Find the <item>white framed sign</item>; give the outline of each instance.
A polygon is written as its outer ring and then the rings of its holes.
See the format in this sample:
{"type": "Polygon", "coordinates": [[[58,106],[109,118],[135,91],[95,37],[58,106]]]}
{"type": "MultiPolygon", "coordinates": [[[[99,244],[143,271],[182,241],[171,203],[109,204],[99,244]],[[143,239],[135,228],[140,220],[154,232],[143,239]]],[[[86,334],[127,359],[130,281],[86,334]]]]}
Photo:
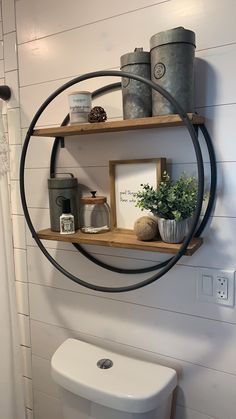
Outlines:
{"type": "Polygon", "coordinates": [[[152,159],[120,160],[109,161],[110,185],[111,211],[112,219],[112,227],[119,229],[132,230],[136,220],[143,215],[150,214],[150,211],[141,211],[141,209],[136,207],[136,195],[138,191],[142,189],[141,184],[148,184],[156,188],[161,180],[163,171],[166,170],[166,158],[150,158],[152,159]]]}

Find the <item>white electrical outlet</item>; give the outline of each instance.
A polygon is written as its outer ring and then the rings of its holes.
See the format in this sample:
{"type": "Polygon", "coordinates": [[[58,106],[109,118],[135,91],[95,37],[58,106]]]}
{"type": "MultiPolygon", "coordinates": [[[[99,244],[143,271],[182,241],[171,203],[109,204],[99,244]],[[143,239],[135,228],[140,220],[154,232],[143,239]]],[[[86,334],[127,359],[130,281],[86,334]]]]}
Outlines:
{"type": "Polygon", "coordinates": [[[224,270],[220,270],[204,268],[200,268],[197,283],[197,294],[198,300],[213,303],[230,306],[234,306],[234,294],[235,290],[234,275],[234,271],[224,270]]]}
{"type": "Polygon", "coordinates": [[[215,289],[216,294],[218,299],[228,300],[228,279],[227,277],[223,277],[217,276],[216,280],[215,289]]]}

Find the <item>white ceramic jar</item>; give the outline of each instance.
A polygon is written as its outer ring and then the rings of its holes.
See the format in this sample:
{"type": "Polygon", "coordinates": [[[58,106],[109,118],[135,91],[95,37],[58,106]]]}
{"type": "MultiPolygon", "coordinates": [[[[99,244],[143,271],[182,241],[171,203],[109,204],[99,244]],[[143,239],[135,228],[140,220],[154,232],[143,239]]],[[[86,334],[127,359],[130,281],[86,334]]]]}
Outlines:
{"type": "Polygon", "coordinates": [[[84,123],[88,122],[88,115],[91,110],[92,104],[91,93],[87,91],[74,91],[76,92],[72,92],[68,95],[70,111],[70,124],[84,123]]]}

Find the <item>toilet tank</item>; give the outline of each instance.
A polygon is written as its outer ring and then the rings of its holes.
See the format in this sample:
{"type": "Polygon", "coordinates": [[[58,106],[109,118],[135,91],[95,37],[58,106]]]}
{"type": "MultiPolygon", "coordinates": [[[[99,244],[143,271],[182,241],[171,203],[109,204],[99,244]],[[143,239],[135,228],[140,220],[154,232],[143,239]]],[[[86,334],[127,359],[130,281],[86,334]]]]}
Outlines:
{"type": "Polygon", "coordinates": [[[57,349],[52,358],[51,363],[52,376],[59,386],[79,399],[83,399],[110,409],[123,412],[122,418],[129,414],[138,414],[140,417],[145,412],[155,411],[159,406],[161,410],[165,404],[170,402],[173,391],[177,384],[177,376],[175,370],[157,364],[126,356],[74,339],[68,339],[57,349]]]}

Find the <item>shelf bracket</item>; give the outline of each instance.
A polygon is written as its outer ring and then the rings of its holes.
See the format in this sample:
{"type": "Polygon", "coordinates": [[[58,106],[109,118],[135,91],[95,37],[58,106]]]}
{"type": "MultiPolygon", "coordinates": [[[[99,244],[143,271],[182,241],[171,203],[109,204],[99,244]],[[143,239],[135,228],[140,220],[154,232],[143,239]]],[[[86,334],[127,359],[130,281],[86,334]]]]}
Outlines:
{"type": "Polygon", "coordinates": [[[193,126],[197,136],[198,138],[199,128],[199,124],[193,124],[193,126]]]}
{"type": "Polygon", "coordinates": [[[63,148],[65,148],[65,141],[64,137],[57,137],[60,143],[60,147],[63,148]]]}

